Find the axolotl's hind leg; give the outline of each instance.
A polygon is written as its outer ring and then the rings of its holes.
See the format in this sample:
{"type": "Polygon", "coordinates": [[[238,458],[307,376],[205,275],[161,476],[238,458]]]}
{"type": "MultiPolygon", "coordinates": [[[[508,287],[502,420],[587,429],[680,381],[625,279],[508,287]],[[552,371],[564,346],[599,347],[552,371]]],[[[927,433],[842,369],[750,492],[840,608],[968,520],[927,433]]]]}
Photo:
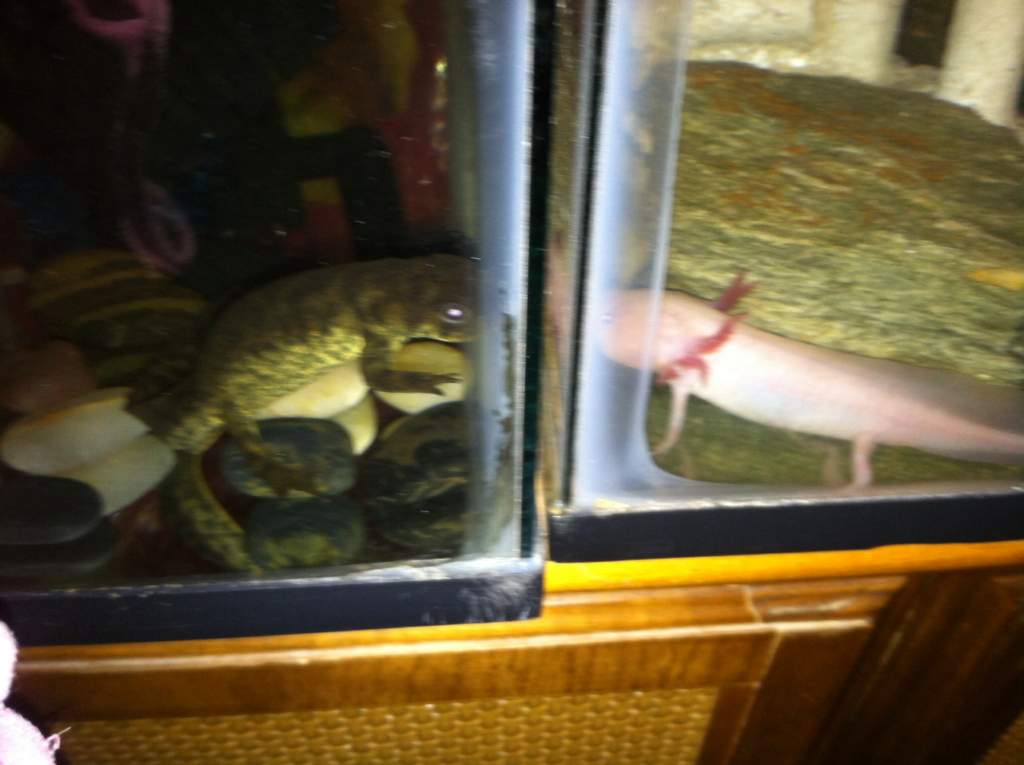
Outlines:
{"type": "Polygon", "coordinates": [[[871,434],[863,434],[856,437],[852,442],[851,463],[851,483],[848,488],[863,488],[871,485],[873,477],[871,458],[876,445],[875,435],[871,434]]]}

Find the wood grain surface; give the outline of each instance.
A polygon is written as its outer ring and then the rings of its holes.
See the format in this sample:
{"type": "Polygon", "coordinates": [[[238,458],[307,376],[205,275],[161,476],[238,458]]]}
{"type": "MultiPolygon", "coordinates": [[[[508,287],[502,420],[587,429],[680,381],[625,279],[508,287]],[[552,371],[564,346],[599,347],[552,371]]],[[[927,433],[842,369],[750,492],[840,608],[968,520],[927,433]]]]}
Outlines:
{"type": "Polygon", "coordinates": [[[809,762],[838,765],[868,762],[919,763],[975,763],[1024,707],[1024,575],[994,576],[985,571],[944,575],[930,574],[912,578],[884,614],[809,762]]]}
{"type": "Polygon", "coordinates": [[[819,635],[827,641],[859,641],[870,629],[874,612],[903,582],[898,577],[763,586],[726,586],[554,594],[550,596],[541,619],[525,622],[153,644],[46,647],[25,650],[16,689],[48,718],[67,720],[265,712],[345,706],[529,695],[691,687],[720,687],[761,682],[778,653],[796,636],[819,635]]]}

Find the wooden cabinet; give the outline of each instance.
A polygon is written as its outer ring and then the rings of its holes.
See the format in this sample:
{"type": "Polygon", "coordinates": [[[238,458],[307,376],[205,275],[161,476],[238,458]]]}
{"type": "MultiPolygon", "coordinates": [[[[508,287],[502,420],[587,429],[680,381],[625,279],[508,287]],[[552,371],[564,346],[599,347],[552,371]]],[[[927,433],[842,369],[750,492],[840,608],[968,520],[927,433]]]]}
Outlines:
{"type": "Polygon", "coordinates": [[[527,622],[156,644],[26,649],[16,688],[56,730],[66,727],[65,750],[71,763],[386,763],[867,763],[977,762],[1024,707],[1024,544],[1006,544],[920,550],[914,555],[878,551],[861,553],[551,567],[543,617],[527,622]]]}
{"type": "MultiPolygon", "coordinates": [[[[870,762],[917,763],[974,763],[1024,709],[1024,573],[1010,573],[982,571],[950,574],[930,574],[911,577],[884,613],[869,644],[818,742],[811,762],[836,765],[870,762]]],[[[1024,762],[1024,747],[1019,747],[1017,762],[1024,762]]]]}

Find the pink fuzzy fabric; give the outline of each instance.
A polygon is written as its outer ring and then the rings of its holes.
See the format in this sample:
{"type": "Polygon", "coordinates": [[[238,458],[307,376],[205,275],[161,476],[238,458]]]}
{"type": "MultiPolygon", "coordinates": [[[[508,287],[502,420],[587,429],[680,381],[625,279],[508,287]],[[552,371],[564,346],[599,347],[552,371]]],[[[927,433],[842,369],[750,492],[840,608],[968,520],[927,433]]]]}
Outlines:
{"type": "MultiPolygon", "coordinates": [[[[0,703],[0,765],[55,765],[54,752],[59,745],[59,736],[44,738],[40,731],[18,714],[0,703]]],[[[13,677],[17,651],[17,646],[14,636],[6,625],[0,621],[0,695],[0,701],[4,701],[9,693],[13,677]]]]}
{"type": "Polygon", "coordinates": [[[10,693],[17,654],[17,645],[14,637],[7,625],[0,621],[0,704],[4,701],[10,693]]]}

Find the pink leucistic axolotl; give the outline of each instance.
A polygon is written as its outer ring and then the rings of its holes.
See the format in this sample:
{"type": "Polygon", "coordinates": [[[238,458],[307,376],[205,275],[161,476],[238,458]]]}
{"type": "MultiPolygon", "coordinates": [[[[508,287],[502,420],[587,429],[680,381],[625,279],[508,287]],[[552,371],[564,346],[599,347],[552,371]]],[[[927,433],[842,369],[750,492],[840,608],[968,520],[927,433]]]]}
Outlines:
{"type": "MultiPolygon", "coordinates": [[[[1005,386],[987,384],[963,374],[841,352],[781,337],[743,323],[743,317],[726,313],[753,288],[740,273],[719,300],[708,302],[676,291],[663,294],[652,360],[657,381],[671,387],[671,409],[664,437],[654,453],[664,452],[680,438],[689,395],[693,394],[737,416],[765,425],[852,441],[852,486],[869,486],[872,480],[871,454],[877,444],[902,445],[953,458],[1008,464],[1024,464],[1024,391],[1005,386]]],[[[617,362],[638,368],[643,364],[641,334],[650,311],[653,294],[646,290],[619,292],[601,341],[605,352],[617,362]]]]}

